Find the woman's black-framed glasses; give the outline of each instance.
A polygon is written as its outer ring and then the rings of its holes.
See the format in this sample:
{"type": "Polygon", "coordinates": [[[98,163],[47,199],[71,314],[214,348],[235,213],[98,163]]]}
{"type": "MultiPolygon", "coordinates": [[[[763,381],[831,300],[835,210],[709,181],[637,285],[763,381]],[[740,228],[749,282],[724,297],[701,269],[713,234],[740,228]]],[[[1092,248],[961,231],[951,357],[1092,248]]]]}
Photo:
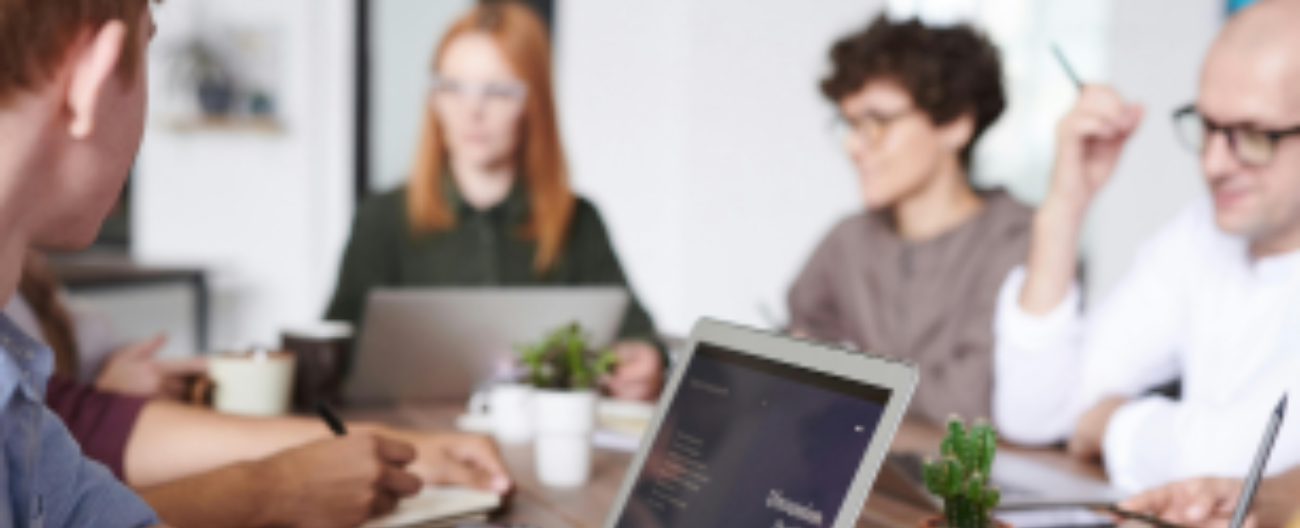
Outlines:
{"type": "Polygon", "coordinates": [[[1224,133],[1231,151],[1240,162],[1248,166],[1257,167],[1268,165],[1274,158],[1280,142],[1287,137],[1300,135],[1300,126],[1282,130],[1265,130],[1246,125],[1226,125],[1213,122],[1204,116],[1191,104],[1176,110],[1173,116],[1178,136],[1187,147],[1199,153],[1204,149],[1213,135],[1220,132],[1224,133]]]}

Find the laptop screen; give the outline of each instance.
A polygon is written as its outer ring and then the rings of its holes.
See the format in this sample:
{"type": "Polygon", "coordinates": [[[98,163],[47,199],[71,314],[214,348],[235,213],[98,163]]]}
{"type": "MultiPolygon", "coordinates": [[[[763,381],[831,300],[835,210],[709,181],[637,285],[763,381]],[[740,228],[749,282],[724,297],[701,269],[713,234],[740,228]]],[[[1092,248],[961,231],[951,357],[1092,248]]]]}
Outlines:
{"type": "Polygon", "coordinates": [[[683,377],[616,526],[623,528],[819,528],[833,525],[891,396],[890,390],[700,343],[683,377]]]}

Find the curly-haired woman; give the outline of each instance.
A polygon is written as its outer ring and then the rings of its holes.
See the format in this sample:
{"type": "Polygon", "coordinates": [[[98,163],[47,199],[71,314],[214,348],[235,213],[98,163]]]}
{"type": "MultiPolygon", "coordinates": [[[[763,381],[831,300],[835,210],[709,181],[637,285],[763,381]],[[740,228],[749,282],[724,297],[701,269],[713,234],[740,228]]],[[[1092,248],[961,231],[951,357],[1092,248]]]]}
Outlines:
{"type": "Polygon", "coordinates": [[[992,320],[999,288],[1009,272],[1026,258],[1033,212],[1001,190],[978,190],[971,182],[972,151],[983,133],[996,121],[1006,106],[998,51],[983,34],[965,25],[933,29],[913,20],[896,22],[882,17],[835,43],[830,53],[832,71],[821,85],[823,93],[838,108],[845,133],[844,145],[859,177],[865,210],[841,221],[820,244],[790,290],[788,298],[792,330],[820,341],[850,342],[862,349],[919,363],[923,379],[911,406],[912,414],[937,422],[954,413],[975,417],[989,417],[992,397],[992,320]]]}

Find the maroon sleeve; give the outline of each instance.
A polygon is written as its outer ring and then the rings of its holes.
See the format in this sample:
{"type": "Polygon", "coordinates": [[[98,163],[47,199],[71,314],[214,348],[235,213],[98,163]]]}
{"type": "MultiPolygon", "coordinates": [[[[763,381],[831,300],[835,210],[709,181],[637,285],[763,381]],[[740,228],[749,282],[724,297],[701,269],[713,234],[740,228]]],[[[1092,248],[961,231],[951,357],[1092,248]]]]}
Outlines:
{"type": "Polygon", "coordinates": [[[107,466],[118,479],[125,482],[124,465],[126,446],[143,406],[147,403],[147,399],[99,391],[89,386],[79,384],[62,376],[54,375],[49,380],[46,395],[47,406],[62,419],[66,427],[81,446],[86,456],[107,466]]]}

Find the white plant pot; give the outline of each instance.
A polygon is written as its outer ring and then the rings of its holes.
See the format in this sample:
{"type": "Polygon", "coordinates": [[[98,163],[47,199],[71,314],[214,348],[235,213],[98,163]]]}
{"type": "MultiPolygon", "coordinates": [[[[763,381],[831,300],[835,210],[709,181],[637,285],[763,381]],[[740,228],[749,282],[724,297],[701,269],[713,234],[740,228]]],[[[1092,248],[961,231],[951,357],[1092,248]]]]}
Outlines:
{"type": "Polygon", "coordinates": [[[561,488],[573,488],[585,485],[590,478],[592,452],[591,437],[596,421],[597,394],[593,391],[572,391],[538,390],[535,392],[536,420],[535,463],[539,480],[546,486],[561,488]]]}
{"type": "Polygon", "coordinates": [[[499,443],[507,445],[516,445],[525,444],[533,440],[535,428],[535,391],[532,386],[516,384],[502,384],[491,388],[488,397],[488,412],[490,419],[492,433],[499,443]]]}

